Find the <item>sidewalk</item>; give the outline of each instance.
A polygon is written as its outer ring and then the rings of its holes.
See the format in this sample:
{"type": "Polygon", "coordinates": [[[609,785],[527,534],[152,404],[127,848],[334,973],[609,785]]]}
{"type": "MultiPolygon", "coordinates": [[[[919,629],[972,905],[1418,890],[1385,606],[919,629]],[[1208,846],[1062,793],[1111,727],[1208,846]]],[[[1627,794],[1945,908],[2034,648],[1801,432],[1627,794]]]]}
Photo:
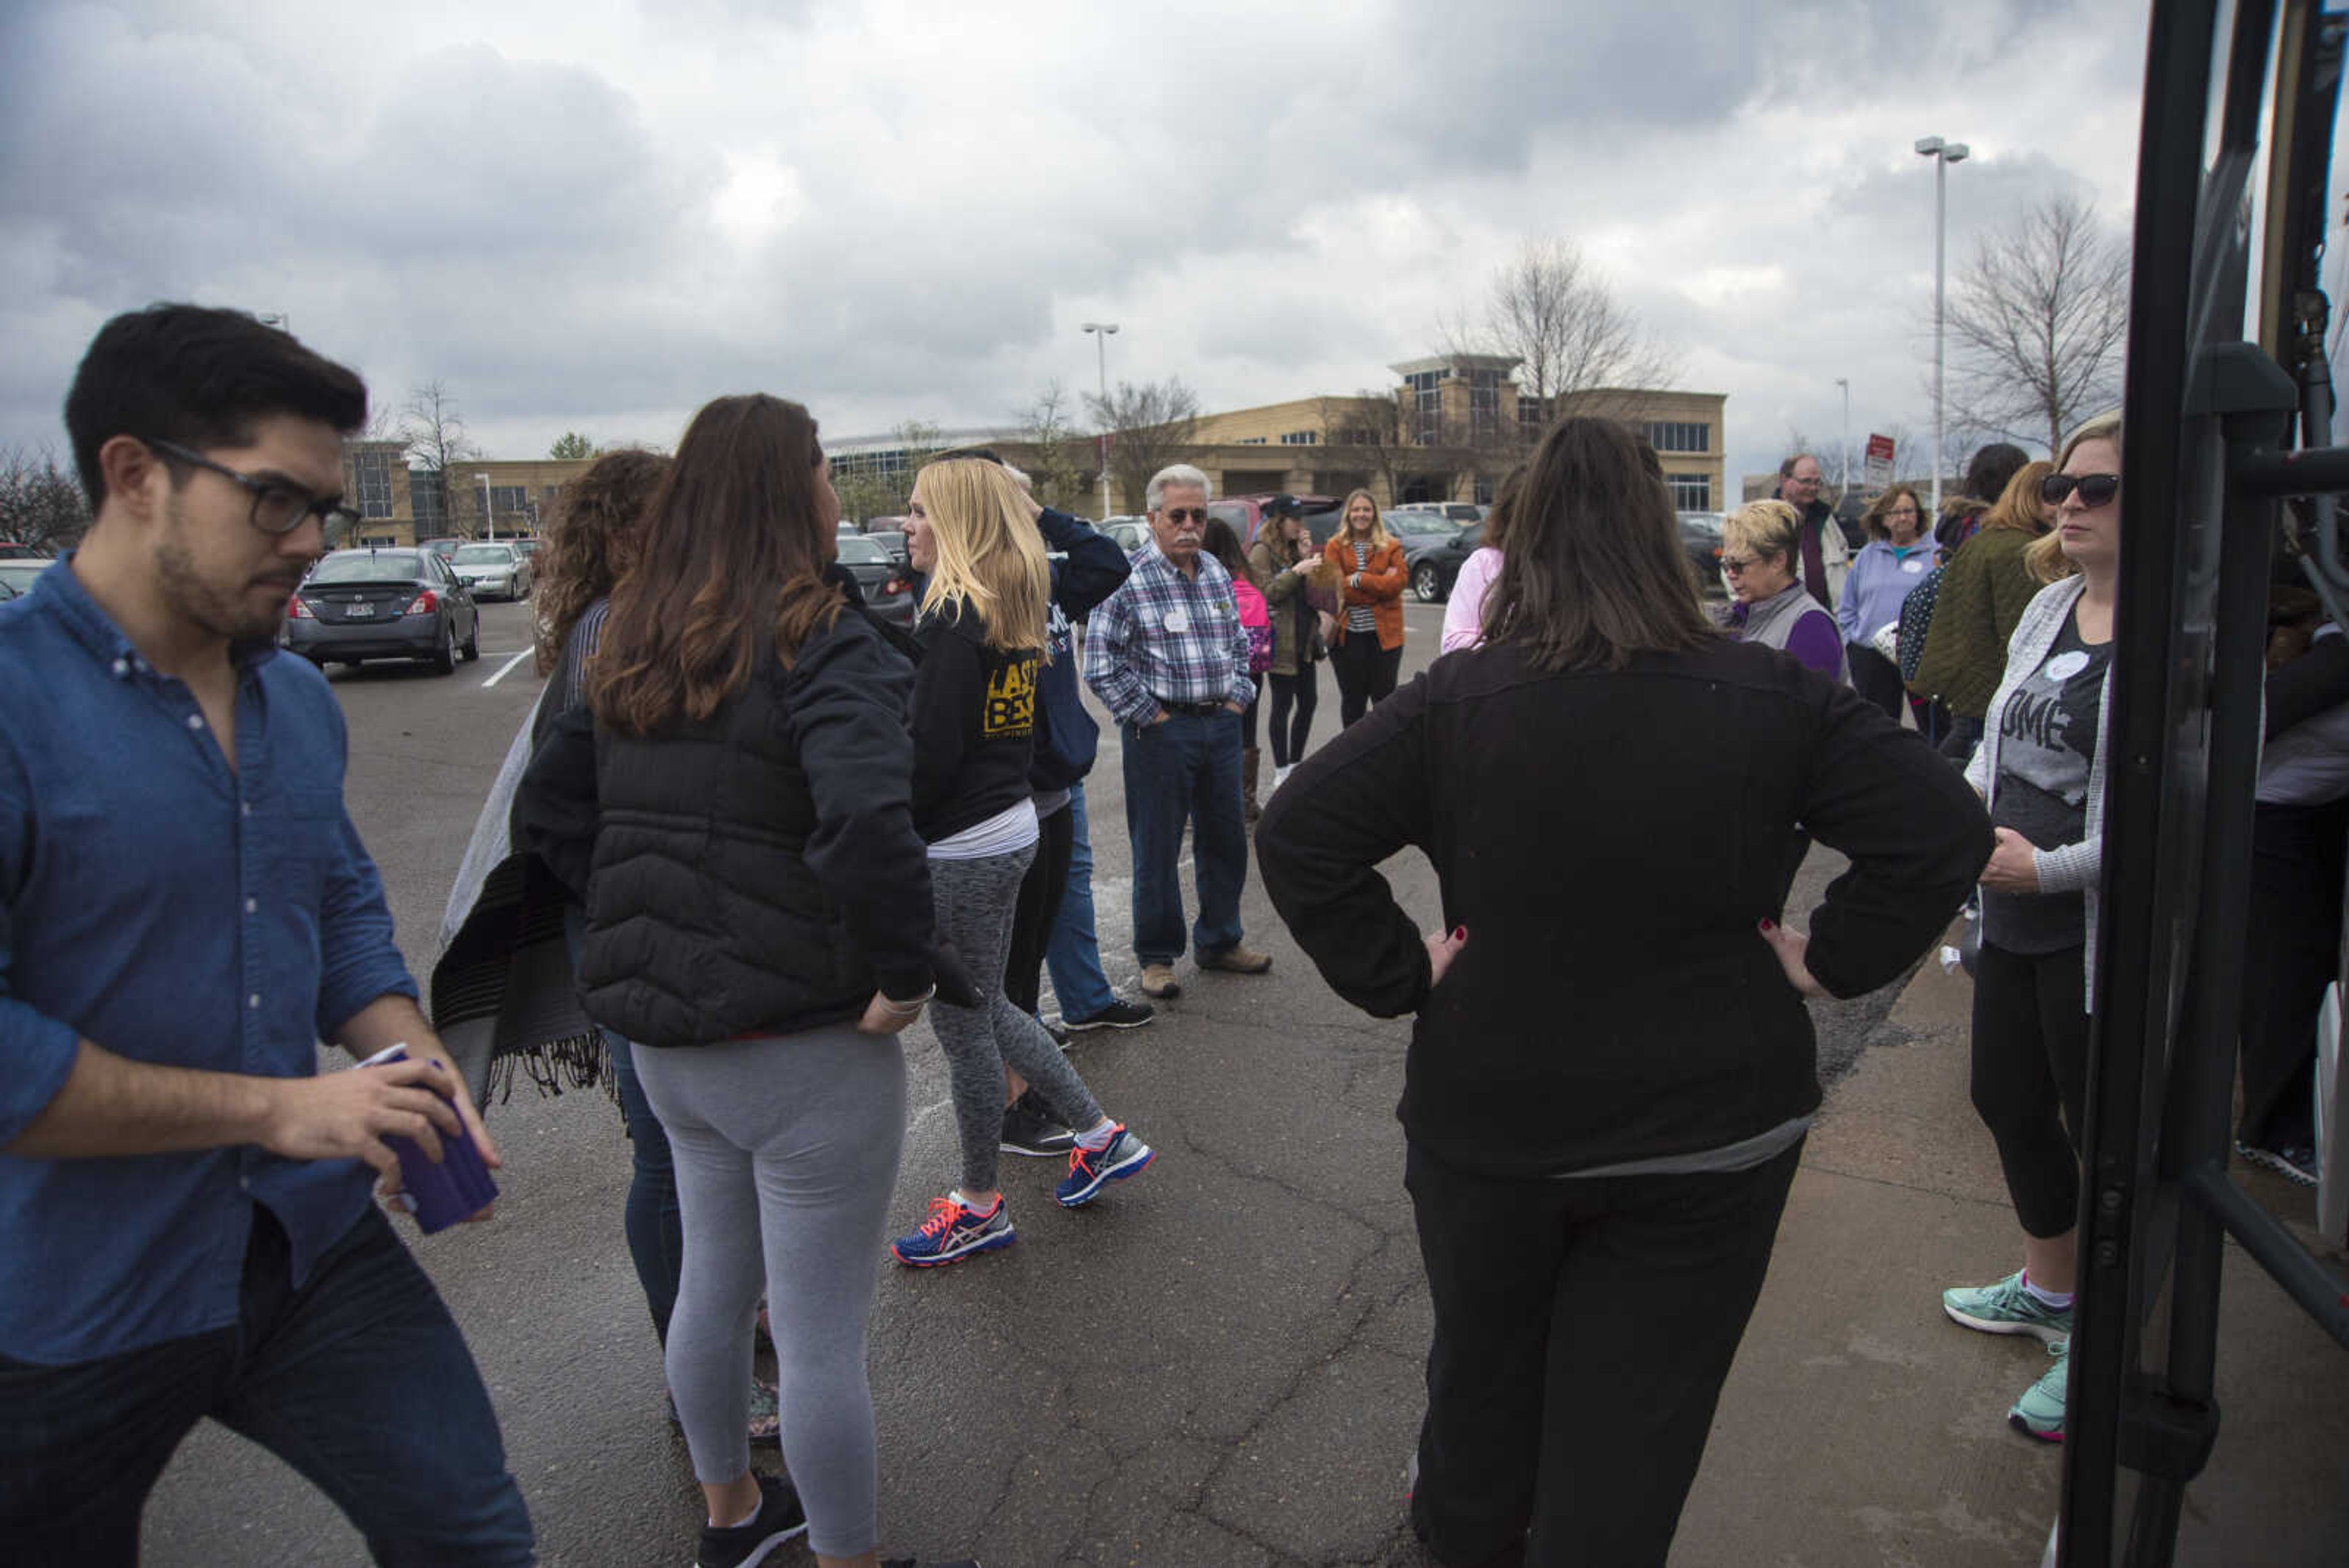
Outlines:
{"type": "MultiPolygon", "coordinates": [[[[2057,1505],[2063,1455],[2008,1428],[2005,1409],[2046,1364],[2036,1341],[1971,1334],[1942,1316],[1937,1294],[1947,1284],[1988,1282],[2015,1267],[2019,1242],[1992,1147],[1966,1091],[1971,981],[1930,962],[1911,981],[1853,1073],[1831,1089],[1794,1189],[1766,1286],[1730,1380],[1671,1562],[1676,1565],[1766,1564],[1775,1568],[1967,1568],[2036,1563],[2057,1505]]],[[[2178,1563],[2340,1568],[2349,1552],[2349,1360],[2230,1242],[2226,1267],[2220,1369],[2220,1432],[2210,1465],[2188,1492],[2178,1563]]],[[[2239,1170],[2236,1179],[2313,1240],[2313,1194],[2265,1174],[2239,1170]]]]}

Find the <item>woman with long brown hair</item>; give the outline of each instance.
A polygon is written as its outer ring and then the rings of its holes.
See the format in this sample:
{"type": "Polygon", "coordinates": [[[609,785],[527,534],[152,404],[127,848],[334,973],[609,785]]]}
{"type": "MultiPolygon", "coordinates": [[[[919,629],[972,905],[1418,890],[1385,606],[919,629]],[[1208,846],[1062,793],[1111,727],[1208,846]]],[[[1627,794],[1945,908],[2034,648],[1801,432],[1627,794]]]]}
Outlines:
{"type": "Polygon", "coordinates": [[[1405,1172],[1434,1312],[1425,1417],[1411,1468],[1411,1521],[1439,1562],[1662,1565],[1728,1369],[1762,1283],[1801,1145],[1820,1101],[1806,994],[1853,995],[1888,982],[1937,939],[1989,850],[1989,830],[1972,794],[1927,746],[1833,679],[1715,630],[1702,612],[1653,451],[1616,421],[1568,418],[1546,434],[1514,495],[1481,645],[1451,653],[1302,765],[1268,806],[1255,842],[1267,891],[1299,941],[1340,994],[1379,1017],[1417,1013],[1404,1067],[1405,1172]],[[1783,852],[1797,820],[1852,858],[1800,938],[1773,923],[1785,888],[1783,852]],[[1429,856],[1440,880],[1445,929],[1423,938],[1378,869],[1407,844],[1429,856]]]}
{"type": "Polygon", "coordinates": [[[560,720],[525,777],[516,837],[545,860],[587,906],[580,987],[589,1016],[635,1043],[636,1072],[675,1154],[686,1261],[666,1350],[669,1381],[709,1515],[697,1560],[706,1568],[755,1562],[801,1530],[825,1567],[874,1564],[877,1473],[864,1334],[905,1123],[905,1071],[896,1036],[936,993],[971,998],[968,980],[934,940],[927,867],[909,811],[914,751],[903,720],[912,670],[823,577],[840,515],[813,421],[799,405],[756,394],[717,400],[696,415],[648,514],[638,567],[616,585],[587,686],[590,710],[560,720]],[[754,1318],[762,1286],[770,1301],[789,1480],[752,1473],[744,1432],[754,1318]]]}

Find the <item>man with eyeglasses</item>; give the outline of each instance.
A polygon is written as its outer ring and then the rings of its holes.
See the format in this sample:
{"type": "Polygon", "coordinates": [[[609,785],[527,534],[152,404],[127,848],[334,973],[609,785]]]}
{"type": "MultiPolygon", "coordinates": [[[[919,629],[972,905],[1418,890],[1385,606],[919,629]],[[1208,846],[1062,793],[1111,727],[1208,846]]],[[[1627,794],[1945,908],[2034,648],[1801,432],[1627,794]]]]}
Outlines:
{"type": "Polygon", "coordinates": [[[1793,506],[1800,518],[1801,577],[1811,596],[1832,612],[1840,598],[1848,566],[1849,545],[1832,507],[1822,498],[1823,471],[1816,455],[1799,452],[1782,462],[1776,497],[1793,506]]]}
{"type": "Polygon", "coordinates": [[[1248,856],[1241,792],[1241,716],[1255,690],[1247,670],[1248,647],[1229,576],[1200,545],[1208,518],[1209,480],[1197,467],[1177,463],[1158,472],[1145,488],[1152,542],[1133,556],[1132,576],[1092,612],[1083,652],[1083,677],[1120,723],[1127,820],[1133,854],[1134,945],[1144,994],[1162,1000],[1180,992],[1173,966],[1185,948],[1178,860],[1186,821],[1192,834],[1200,911],[1190,933],[1199,968],[1257,975],[1270,970],[1271,958],[1244,947],[1239,902],[1248,856]]]}
{"type": "Polygon", "coordinates": [[[419,1011],[377,873],[344,809],[345,725],[324,676],[274,646],[288,596],[353,514],[342,501],[341,440],[366,417],[360,379],[243,313],[162,305],[109,321],[86,352],[65,406],[74,457],[97,517],[78,549],[0,612],[0,1562],[135,1564],[144,1499],[182,1438],[208,1416],[276,1452],[329,1494],[386,1563],[528,1563],[533,1534],[482,1381],[447,1309],[371,1199],[370,1182],[398,1183],[395,1136],[435,1157],[462,1129],[496,1162],[461,1079],[419,1011]],[[323,1037],[362,1057],[404,1044],[407,1061],[320,1075],[316,1044],[323,1037]]]}

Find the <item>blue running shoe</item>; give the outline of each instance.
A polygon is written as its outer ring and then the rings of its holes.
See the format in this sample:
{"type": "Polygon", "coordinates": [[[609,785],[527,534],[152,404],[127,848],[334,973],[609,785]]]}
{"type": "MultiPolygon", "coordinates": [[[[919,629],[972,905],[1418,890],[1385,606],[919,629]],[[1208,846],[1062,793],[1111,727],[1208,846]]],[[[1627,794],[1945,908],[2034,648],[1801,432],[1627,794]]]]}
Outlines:
{"type": "Polygon", "coordinates": [[[2025,1290],[2021,1271],[1991,1285],[1974,1288],[1953,1288],[1943,1292],[1942,1302],[1946,1314],[1961,1324],[1986,1333],[2031,1335],[2049,1344],[2068,1337],[2072,1328],[2071,1308],[2054,1309],[2037,1301],[2025,1290]]]}
{"type": "Polygon", "coordinates": [[[996,1250],[1009,1244],[1017,1237],[1003,1200],[999,1197],[991,1211],[982,1215],[966,1206],[957,1194],[932,1200],[926,1220],[917,1231],[891,1243],[891,1252],[900,1262],[912,1267],[932,1267],[950,1263],[974,1253],[996,1250]]]}
{"type": "Polygon", "coordinates": [[[1109,1181],[1125,1179],[1138,1173],[1154,1158],[1154,1151],[1119,1124],[1109,1144],[1101,1150],[1089,1150],[1079,1145],[1071,1154],[1069,1174],[1056,1186],[1055,1198],[1065,1208],[1080,1207],[1091,1201],[1109,1181]]]}
{"type": "Polygon", "coordinates": [[[2068,1386],[2068,1338],[2052,1343],[2048,1352],[2055,1358],[2053,1366],[2020,1397],[2009,1412],[2009,1424],[2030,1438],[2044,1442],[2056,1443],[2064,1442],[2066,1397],[2068,1386]]]}

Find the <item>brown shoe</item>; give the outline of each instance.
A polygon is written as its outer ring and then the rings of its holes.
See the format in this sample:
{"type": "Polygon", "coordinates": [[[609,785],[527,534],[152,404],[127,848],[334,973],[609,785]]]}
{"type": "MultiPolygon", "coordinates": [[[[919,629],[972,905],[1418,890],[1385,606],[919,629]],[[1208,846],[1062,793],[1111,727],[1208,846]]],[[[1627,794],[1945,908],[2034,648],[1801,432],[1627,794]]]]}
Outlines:
{"type": "Polygon", "coordinates": [[[1180,993],[1180,986],[1170,965],[1151,963],[1143,968],[1139,987],[1146,996],[1161,1000],[1174,997],[1180,993]]]}
{"type": "Polygon", "coordinates": [[[1198,968],[1244,974],[1260,974],[1268,971],[1273,962],[1270,955],[1255,951],[1238,944],[1215,955],[1201,954],[1197,960],[1198,968]]]}

